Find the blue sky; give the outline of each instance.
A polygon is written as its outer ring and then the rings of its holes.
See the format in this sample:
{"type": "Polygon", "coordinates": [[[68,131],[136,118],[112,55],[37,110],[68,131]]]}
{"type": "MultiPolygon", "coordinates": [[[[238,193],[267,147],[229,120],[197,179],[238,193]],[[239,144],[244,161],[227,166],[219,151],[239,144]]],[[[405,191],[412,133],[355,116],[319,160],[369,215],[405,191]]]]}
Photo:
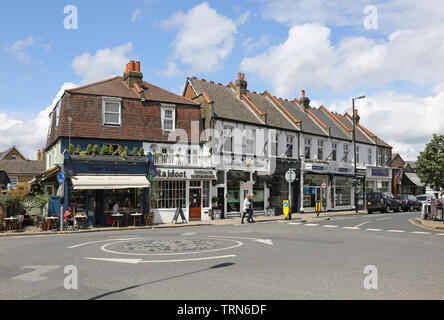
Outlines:
{"type": "Polygon", "coordinates": [[[0,106],[0,121],[7,124],[0,131],[4,138],[0,143],[0,151],[14,143],[33,159],[37,148],[45,147],[45,118],[62,86],[68,87],[123,74],[126,62],[140,59],[145,80],[180,94],[187,76],[194,76],[223,83],[235,80],[238,71],[245,72],[251,90],[262,92],[266,89],[278,96],[293,98],[300,95],[300,90],[304,88],[315,106],[324,105],[337,112],[351,111],[351,97],[364,94],[369,97],[359,105],[362,121],[368,128],[390,143],[407,158],[414,159],[433,133],[444,133],[444,121],[434,119],[433,115],[443,111],[444,73],[442,59],[444,48],[442,29],[443,13],[437,0],[425,0],[421,5],[412,0],[367,1],[359,0],[353,2],[317,0],[181,1],[139,0],[127,1],[49,1],[4,2],[0,3],[0,69],[0,92],[2,99],[0,106]],[[64,29],[64,7],[73,4],[78,10],[78,30],[64,29]],[[364,9],[371,5],[377,9],[378,28],[369,29],[364,25],[367,14],[364,9]],[[410,116],[405,118],[398,113],[407,110],[410,116]],[[389,125],[401,121],[401,127],[389,125]]]}

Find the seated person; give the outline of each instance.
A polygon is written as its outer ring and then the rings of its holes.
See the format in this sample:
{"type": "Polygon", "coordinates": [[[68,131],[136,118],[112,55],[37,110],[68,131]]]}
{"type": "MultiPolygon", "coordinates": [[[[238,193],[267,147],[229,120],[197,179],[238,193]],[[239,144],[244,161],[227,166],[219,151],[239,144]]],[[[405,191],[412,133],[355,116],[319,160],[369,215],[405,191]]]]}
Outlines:
{"type": "Polygon", "coordinates": [[[73,215],[71,207],[69,206],[67,210],[64,214],[64,222],[70,224],[68,225],[73,225],[74,217],[74,215],[73,215]]]}

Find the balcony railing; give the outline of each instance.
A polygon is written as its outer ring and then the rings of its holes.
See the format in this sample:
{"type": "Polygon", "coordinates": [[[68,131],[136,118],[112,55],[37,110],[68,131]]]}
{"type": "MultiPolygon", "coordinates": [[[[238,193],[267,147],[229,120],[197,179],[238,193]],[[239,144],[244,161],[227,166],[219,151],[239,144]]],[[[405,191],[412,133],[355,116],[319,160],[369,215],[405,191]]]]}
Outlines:
{"type": "Polygon", "coordinates": [[[153,158],[155,165],[166,166],[180,166],[203,167],[213,167],[212,160],[211,156],[189,155],[182,155],[160,154],[153,154],[153,158]]]}

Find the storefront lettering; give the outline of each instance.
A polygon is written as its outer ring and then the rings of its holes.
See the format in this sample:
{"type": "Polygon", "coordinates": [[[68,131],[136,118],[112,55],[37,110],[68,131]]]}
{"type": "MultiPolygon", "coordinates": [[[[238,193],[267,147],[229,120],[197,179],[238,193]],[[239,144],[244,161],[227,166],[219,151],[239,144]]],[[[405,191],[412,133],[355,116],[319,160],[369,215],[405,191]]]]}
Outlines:
{"type": "Polygon", "coordinates": [[[175,169],[166,171],[158,170],[160,179],[161,178],[182,178],[186,179],[186,171],[176,171],[175,169]]]}
{"type": "Polygon", "coordinates": [[[387,169],[372,169],[372,176],[376,176],[389,177],[389,170],[387,169]]]}

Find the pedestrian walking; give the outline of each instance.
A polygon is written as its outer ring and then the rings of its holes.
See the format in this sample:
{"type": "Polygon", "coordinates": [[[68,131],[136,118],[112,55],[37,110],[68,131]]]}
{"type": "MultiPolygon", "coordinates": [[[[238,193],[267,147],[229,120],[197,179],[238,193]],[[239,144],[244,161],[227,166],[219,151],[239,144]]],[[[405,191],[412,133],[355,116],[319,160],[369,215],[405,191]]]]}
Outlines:
{"type": "Polygon", "coordinates": [[[255,221],[253,219],[254,202],[254,200],[253,202],[254,194],[250,194],[249,208],[249,212],[248,221],[250,223],[254,223],[255,221]]]}
{"type": "MultiPolygon", "coordinates": [[[[250,198],[249,200],[250,195],[246,195],[243,203],[242,212],[242,219],[241,223],[244,224],[244,217],[247,215],[249,215],[250,202],[250,198]]],[[[249,221],[249,216],[247,218],[248,223],[249,221]]]]}

